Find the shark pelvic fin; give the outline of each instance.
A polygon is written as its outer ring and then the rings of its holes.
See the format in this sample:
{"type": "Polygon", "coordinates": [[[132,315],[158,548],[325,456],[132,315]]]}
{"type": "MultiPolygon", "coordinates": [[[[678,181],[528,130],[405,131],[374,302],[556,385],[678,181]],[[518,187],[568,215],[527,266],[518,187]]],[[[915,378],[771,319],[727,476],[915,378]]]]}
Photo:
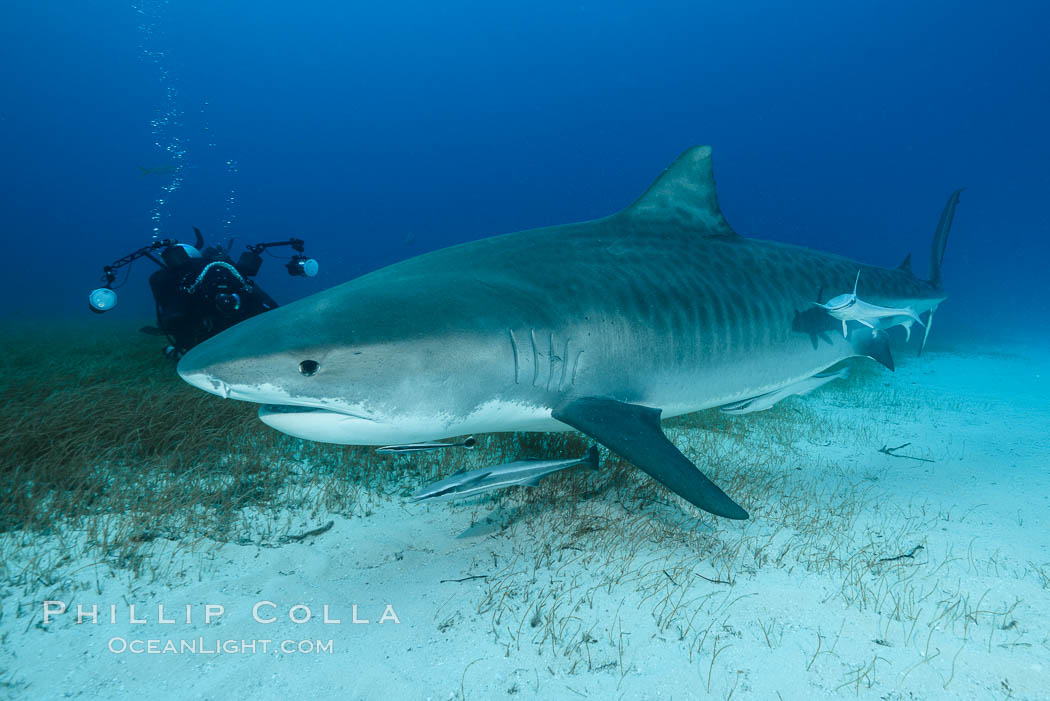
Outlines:
{"type": "Polygon", "coordinates": [[[586,434],[638,467],[695,506],[716,515],[734,519],[747,519],[748,514],[696,468],[670,441],[663,432],[660,423],[661,410],[601,397],[583,397],[564,402],[551,412],[554,418],[586,434]]]}
{"type": "Polygon", "coordinates": [[[887,335],[878,329],[860,328],[853,331],[848,338],[856,354],[872,358],[887,368],[891,371],[895,370],[894,362],[890,350],[887,335]]]}
{"type": "Polygon", "coordinates": [[[695,230],[703,236],[722,237],[737,237],[723,215],[718,204],[712,165],[710,146],[697,146],[685,152],[661,174],[642,196],[623,212],[627,216],[641,220],[672,220],[684,228],[695,230]]]}

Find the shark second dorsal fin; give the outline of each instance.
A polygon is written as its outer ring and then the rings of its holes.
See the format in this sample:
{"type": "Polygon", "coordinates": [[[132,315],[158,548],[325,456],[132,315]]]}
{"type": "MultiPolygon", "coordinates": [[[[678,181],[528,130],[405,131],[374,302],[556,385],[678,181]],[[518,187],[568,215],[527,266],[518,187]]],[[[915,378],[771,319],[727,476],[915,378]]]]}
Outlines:
{"type": "Polygon", "coordinates": [[[911,262],[912,254],[909,252],[905,257],[901,263],[897,266],[897,270],[903,271],[908,273],[912,273],[912,269],[911,262]]]}
{"type": "Polygon", "coordinates": [[[686,229],[690,229],[707,236],[737,236],[723,216],[718,204],[712,165],[710,146],[697,146],[685,152],[661,174],[642,196],[622,213],[636,220],[668,222],[686,229]]]}

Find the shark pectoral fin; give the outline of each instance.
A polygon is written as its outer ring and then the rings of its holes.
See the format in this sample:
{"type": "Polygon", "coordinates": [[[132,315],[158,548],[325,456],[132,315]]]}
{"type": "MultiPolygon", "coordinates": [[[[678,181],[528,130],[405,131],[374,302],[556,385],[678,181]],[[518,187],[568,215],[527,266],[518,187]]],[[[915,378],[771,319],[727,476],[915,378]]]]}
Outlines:
{"type": "Polygon", "coordinates": [[[894,371],[894,364],[886,334],[875,329],[862,328],[853,332],[849,338],[851,344],[856,354],[872,358],[890,370],[894,371]]]}
{"type": "Polygon", "coordinates": [[[583,397],[566,402],[553,409],[552,417],[586,434],[638,467],[692,504],[715,515],[736,519],[747,519],[748,514],[696,468],[670,441],[663,432],[660,423],[661,410],[599,397],[583,397]]]}

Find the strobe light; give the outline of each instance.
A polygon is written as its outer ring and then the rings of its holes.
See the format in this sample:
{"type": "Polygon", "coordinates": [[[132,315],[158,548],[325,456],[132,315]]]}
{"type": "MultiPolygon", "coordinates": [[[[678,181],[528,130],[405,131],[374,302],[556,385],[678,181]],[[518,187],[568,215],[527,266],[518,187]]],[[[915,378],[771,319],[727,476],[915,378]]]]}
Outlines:
{"type": "Polygon", "coordinates": [[[115,291],[106,287],[94,289],[89,295],[89,307],[92,312],[101,314],[115,307],[117,303],[117,295],[115,291]]]}
{"type": "Polygon", "coordinates": [[[318,273],[319,265],[316,259],[308,258],[304,255],[294,255],[285,266],[291,276],[314,277],[318,273]]]}

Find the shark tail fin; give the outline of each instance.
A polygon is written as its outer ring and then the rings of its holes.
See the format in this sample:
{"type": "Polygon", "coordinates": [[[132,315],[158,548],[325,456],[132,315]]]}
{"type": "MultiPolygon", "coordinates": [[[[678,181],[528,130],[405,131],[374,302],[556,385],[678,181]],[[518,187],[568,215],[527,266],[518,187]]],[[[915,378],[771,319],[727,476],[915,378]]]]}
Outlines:
{"type": "Polygon", "coordinates": [[[944,254],[954,215],[961,193],[964,189],[960,188],[952,193],[942,211],[932,244],[929,282],[937,288],[941,288],[941,271],[944,254]]]}

